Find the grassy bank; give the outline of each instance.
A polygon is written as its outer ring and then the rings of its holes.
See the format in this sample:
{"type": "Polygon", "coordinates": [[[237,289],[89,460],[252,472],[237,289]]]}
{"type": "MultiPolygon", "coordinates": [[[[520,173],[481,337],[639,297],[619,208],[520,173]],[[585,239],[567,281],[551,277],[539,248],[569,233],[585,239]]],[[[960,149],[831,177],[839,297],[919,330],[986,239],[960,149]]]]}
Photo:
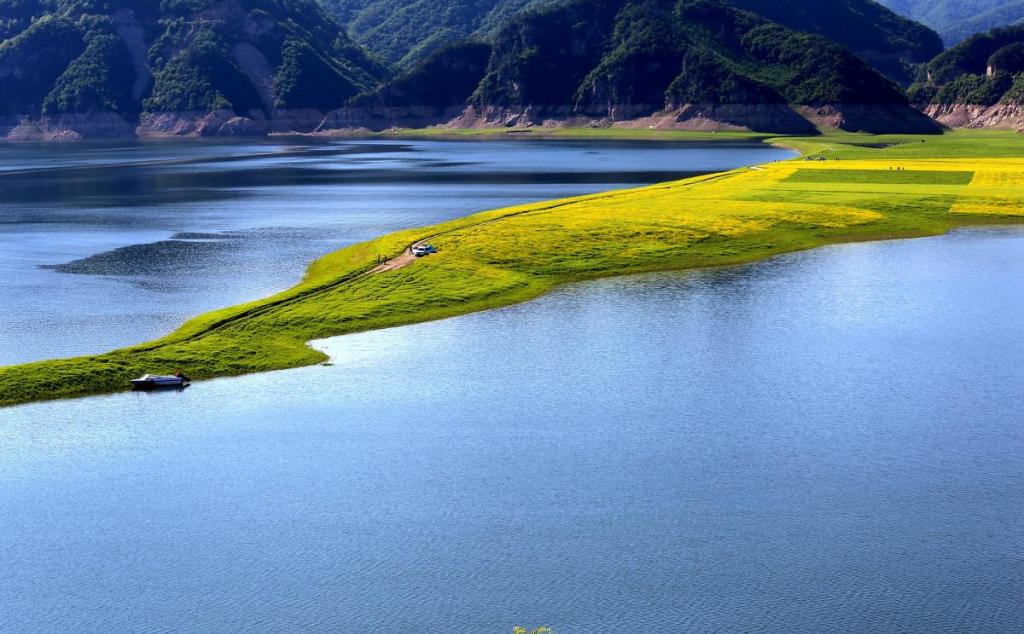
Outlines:
{"type": "Polygon", "coordinates": [[[326,255],[312,264],[300,285],[266,299],[201,315],[163,339],[103,354],[0,368],[0,405],[123,390],[129,378],[143,373],[181,370],[198,379],[301,366],[325,360],[305,343],[312,339],[451,316],[506,305],[535,297],[561,283],[620,274],[738,263],[837,242],[940,234],[959,224],[1024,221],[1024,139],[1012,133],[960,132],[938,137],[876,137],[845,135],[772,140],[825,160],[781,162],[646,187],[485,212],[443,224],[391,234],[326,255]],[[441,252],[396,270],[371,274],[377,252],[398,256],[409,244],[427,237],[441,252]]]}

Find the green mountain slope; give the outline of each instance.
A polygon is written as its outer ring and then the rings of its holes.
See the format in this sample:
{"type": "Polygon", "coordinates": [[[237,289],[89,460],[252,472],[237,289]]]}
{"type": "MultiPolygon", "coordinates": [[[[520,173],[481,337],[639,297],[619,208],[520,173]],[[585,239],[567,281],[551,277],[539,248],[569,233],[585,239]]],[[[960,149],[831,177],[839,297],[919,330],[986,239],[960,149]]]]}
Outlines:
{"type": "Polygon", "coordinates": [[[485,73],[492,50],[487,43],[476,41],[462,41],[436,50],[425,60],[374,91],[360,95],[349,103],[350,107],[359,108],[387,107],[394,108],[424,108],[442,109],[463,107],[485,73]]]}
{"type": "Polygon", "coordinates": [[[875,2],[860,0],[833,0],[809,3],[805,0],[730,0],[732,4],[794,29],[821,35],[845,46],[892,79],[906,85],[913,80],[915,66],[927,62],[943,50],[942,41],[934,31],[920,24],[907,19],[875,2]]]}
{"type": "MultiPolygon", "coordinates": [[[[349,26],[352,37],[390,61],[409,66],[445,43],[472,35],[490,39],[509,20],[527,10],[547,8],[565,4],[564,0],[380,0],[321,0],[323,4],[349,26]]],[[[870,0],[836,0],[814,3],[803,0],[732,0],[733,4],[791,28],[826,36],[852,49],[894,79],[908,83],[911,78],[908,67],[928,60],[941,51],[941,41],[933,32],[900,16],[870,0]]]]}
{"type": "MultiPolygon", "coordinates": [[[[789,104],[814,108],[845,106],[884,108],[890,113],[900,112],[904,125],[930,127],[910,110],[900,89],[843,47],[820,36],[796,31],[717,0],[582,0],[562,7],[521,16],[497,33],[488,71],[470,101],[479,109],[520,111],[542,119],[546,113],[574,113],[593,117],[628,118],[685,105],[765,107],[789,104]]],[[[847,117],[846,126],[865,130],[872,125],[869,121],[851,122],[847,117]]],[[[894,123],[881,116],[876,125],[884,127],[894,123]]],[[[777,126],[791,125],[792,121],[778,121],[777,126]]]]}
{"type": "Polygon", "coordinates": [[[1024,105],[1024,25],[997,29],[983,34],[977,34],[938,56],[922,70],[920,81],[911,88],[911,95],[917,102],[935,105],[949,105],[964,104],[986,106],[1001,104],[1024,105]]]}
{"type": "Polygon", "coordinates": [[[455,41],[475,36],[487,37],[509,19],[528,9],[542,8],[559,4],[562,0],[320,0],[326,9],[334,14],[338,20],[347,25],[351,36],[388,61],[403,66],[410,66],[424,59],[433,51],[455,41]]]}
{"type": "Polygon", "coordinates": [[[117,114],[131,118],[151,113],[224,111],[256,119],[273,119],[280,111],[295,109],[329,110],[340,106],[353,96],[376,86],[388,72],[348,38],[336,22],[314,0],[0,0],[0,117],[117,114]]]}
{"type": "Polygon", "coordinates": [[[376,89],[358,96],[349,102],[346,107],[330,114],[323,122],[323,128],[353,128],[384,129],[393,127],[418,128],[445,122],[460,116],[466,107],[467,101],[486,72],[491,54],[491,46],[485,42],[466,40],[438,48],[424,60],[376,89]]]}
{"type": "Polygon", "coordinates": [[[990,30],[997,27],[1012,25],[1024,20],[1024,0],[878,0],[895,11],[919,21],[937,30],[947,44],[954,45],[974,34],[990,30]]]}

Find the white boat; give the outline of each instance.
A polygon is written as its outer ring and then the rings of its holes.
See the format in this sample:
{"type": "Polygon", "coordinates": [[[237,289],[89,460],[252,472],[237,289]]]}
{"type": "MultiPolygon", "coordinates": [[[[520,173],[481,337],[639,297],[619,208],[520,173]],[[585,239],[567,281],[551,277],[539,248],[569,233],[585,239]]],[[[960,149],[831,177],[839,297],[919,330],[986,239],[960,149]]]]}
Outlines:
{"type": "Polygon", "coordinates": [[[180,373],[173,375],[158,375],[146,374],[139,378],[130,380],[135,389],[177,388],[187,387],[189,378],[180,373]]]}

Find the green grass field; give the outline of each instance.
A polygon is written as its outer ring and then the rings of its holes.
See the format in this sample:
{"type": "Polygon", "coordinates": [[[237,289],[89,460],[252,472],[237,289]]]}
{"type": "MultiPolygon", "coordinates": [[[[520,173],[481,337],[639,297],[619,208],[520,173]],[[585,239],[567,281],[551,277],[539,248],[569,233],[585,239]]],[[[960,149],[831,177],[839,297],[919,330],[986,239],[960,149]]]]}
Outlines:
{"type": "Polygon", "coordinates": [[[391,234],[326,255],[311,264],[303,281],[292,289],[266,299],[198,316],[164,339],[103,354],[0,368],[0,401],[2,405],[123,390],[132,376],[180,370],[198,379],[301,366],[323,361],[325,357],[305,344],[312,339],[447,317],[524,301],[567,282],[622,274],[739,263],[836,242],[936,235],[962,224],[1024,222],[1024,137],[1008,132],[956,132],[932,137],[876,137],[838,133],[810,138],[774,138],[775,142],[827,160],[791,160],[651,186],[485,212],[443,224],[391,234]],[[376,253],[400,254],[410,244],[427,237],[441,252],[394,271],[370,274],[376,253]]]}

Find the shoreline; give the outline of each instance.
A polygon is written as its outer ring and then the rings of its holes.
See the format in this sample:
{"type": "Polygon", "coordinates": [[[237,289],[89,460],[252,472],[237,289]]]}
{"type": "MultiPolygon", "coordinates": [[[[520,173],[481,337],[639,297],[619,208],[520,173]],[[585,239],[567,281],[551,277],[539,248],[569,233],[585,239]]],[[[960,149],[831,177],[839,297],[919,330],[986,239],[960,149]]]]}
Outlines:
{"type": "Polygon", "coordinates": [[[102,354],[0,367],[0,406],[124,391],[131,375],[181,369],[198,380],[311,365],[327,359],[308,342],[346,334],[435,320],[528,301],[564,284],[606,277],[739,264],[836,243],[939,235],[959,226],[1024,222],[1024,188],[974,191],[964,172],[1015,173],[1024,165],[1024,141],[1005,137],[1002,155],[1015,158],[964,161],[950,157],[957,142],[995,136],[957,133],[946,143],[901,136],[899,140],[863,135],[761,139],[807,154],[828,153],[837,160],[804,162],[798,158],[637,188],[607,192],[483,212],[437,225],[393,233],[328,254],[312,262],[299,285],[271,297],[197,316],[164,338],[102,354]],[[401,254],[409,245],[429,238],[442,252],[397,268],[374,272],[373,253],[401,254]],[[964,200],[988,209],[986,213],[954,208],[964,200]],[[891,204],[893,195],[903,195],[912,212],[891,204]],[[896,161],[908,172],[887,171],[884,164],[896,161]],[[884,150],[866,147],[886,143],[884,150]],[[865,152],[874,159],[855,158],[865,152]]]}

